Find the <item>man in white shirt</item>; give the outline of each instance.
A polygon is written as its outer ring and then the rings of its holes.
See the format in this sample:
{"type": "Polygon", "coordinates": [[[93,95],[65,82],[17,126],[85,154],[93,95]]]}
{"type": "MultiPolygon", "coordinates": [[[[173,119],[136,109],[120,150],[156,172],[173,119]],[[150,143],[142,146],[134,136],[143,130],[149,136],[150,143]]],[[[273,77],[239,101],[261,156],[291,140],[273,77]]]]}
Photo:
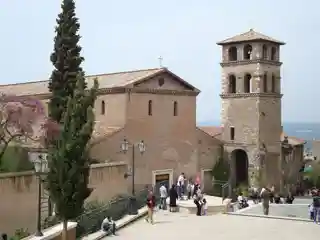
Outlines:
{"type": "Polygon", "coordinates": [[[164,184],[161,184],[161,187],[159,188],[160,194],[160,209],[166,210],[166,200],[168,195],[167,193],[167,189],[164,184]]]}
{"type": "Polygon", "coordinates": [[[184,184],[185,178],[184,173],[180,173],[182,174],[178,177],[177,188],[178,186],[178,195],[180,199],[181,199],[184,193],[184,184]]]}

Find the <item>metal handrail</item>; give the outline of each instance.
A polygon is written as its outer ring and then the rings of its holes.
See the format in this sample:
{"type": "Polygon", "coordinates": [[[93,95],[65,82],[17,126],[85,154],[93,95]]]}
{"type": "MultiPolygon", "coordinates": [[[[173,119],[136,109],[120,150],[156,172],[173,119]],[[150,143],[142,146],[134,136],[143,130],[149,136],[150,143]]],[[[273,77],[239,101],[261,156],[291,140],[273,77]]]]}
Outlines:
{"type": "Polygon", "coordinates": [[[227,182],[223,184],[221,188],[222,192],[222,203],[224,201],[225,197],[225,189],[229,187],[229,182],[227,182]]]}

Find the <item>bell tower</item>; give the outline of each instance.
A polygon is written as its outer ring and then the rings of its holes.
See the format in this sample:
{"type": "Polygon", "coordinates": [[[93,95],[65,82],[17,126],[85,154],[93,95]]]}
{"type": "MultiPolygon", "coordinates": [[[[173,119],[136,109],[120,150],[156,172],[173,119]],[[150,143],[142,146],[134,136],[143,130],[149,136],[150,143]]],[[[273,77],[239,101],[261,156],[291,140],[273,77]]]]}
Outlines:
{"type": "Polygon", "coordinates": [[[280,48],[284,43],[250,29],[249,31],[231,38],[216,43],[222,47],[222,60],[220,64],[222,68],[222,75],[221,82],[222,87],[220,96],[222,100],[221,120],[223,129],[222,138],[225,143],[224,148],[225,156],[229,161],[231,168],[231,181],[233,185],[245,184],[254,185],[269,183],[270,184],[279,185],[280,179],[280,169],[281,143],[280,139],[282,131],[281,120],[281,73],[280,48]]]}

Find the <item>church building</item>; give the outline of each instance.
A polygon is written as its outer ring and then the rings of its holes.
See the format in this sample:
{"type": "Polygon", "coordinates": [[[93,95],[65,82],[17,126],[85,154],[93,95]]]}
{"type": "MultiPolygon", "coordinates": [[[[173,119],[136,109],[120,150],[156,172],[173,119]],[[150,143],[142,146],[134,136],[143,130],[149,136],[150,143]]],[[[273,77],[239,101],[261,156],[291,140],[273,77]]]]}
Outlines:
{"type": "MultiPolygon", "coordinates": [[[[170,184],[175,183],[177,177],[183,171],[187,177],[200,177],[206,191],[211,191],[211,170],[219,158],[228,161],[231,167],[231,184],[254,184],[258,176],[262,176],[266,182],[278,186],[283,185],[284,163],[289,162],[298,169],[302,164],[304,141],[293,137],[285,137],[281,125],[281,74],[280,48],[284,43],[254,31],[249,31],[218,43],[222,48],[222,75],[221,80],[222,88],[220,94],[222,101],[221,126],[196,126],[196,98],[201,91],[166,68],[147,69],[90,76],[86,77],[89,88],[96,77],[99,82],[99,94],[95,104],[96,125],[90,145],[90,157],[95,163],[125,161],[130,166],[128,171],[132,171],[133,160],[137,185],[152,184],[165,180],[170,184]],[[142,140],[146,149],[142,153],[139,147],[142,140]],[[122,151],[123,143],[128,143],[128,151],[122,151]],[[292,151],[284,153],[284,143],[292,151]]],[[[0,91],[19,96],[33,96],[47,103],[51,97],[48,91],[48,80],[18,84],[0,85],[0,91]]],[[[29,146],[31,150],[38,152],[40,146],[29,146]]],[[[292,172],[297,177],[297,169],[292,172]]]]}

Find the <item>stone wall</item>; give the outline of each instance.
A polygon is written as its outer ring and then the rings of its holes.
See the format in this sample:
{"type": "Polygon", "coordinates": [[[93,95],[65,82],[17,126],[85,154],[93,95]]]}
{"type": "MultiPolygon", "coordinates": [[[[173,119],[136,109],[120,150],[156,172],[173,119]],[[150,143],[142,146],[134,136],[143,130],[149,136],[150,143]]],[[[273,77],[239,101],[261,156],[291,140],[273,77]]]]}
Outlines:
{"type": "MultiPolygon", "coordinates": [[[[37,204],[38,185],[36,177],[32,171],[28,172],[24,172],[0,174],[0,231],[5,232],[12,235],[16,229],[23,228],[27,228],[30,233],[34,232],[36,226],[37,204]]],[[[95,200],[106,201],[110,199],[114,196],[121,193],[127,193],[127,180],[123,177],[125,172],[127,171],[127,165],[123,163],[105,163],[101,164],[95,164],[91,166],[90,181],[90,187],[95,189],[87,201],[95,200]]]]}

